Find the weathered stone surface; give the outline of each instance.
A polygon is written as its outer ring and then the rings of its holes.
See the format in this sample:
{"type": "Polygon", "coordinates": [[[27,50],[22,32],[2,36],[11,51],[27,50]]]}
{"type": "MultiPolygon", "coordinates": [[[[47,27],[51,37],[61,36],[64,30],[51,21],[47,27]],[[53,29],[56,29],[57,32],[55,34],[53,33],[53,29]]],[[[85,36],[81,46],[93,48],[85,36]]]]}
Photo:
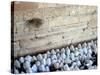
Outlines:
{"type": "Polygon", "coordinates": [[[94,15],[97,15],[95,14],[93,15],[83,15],[79,16],[79,22],[88,22],[93,19],[91,18],[94,18],[94,15]]]}
{"type": "Polygon", "coordinates": [[[23,29],[24,31],[24,22],[17,22],[16,25],[17,34],[24,32],[23,29]]]}
{"type": "Polygon", "coordinates": [[[13,27],[15,29],[13,30],[15,35],[17,32],[17,28],[15,24],[13,27]]]}
{"type": "Polygon", "coordinates": [[[69,6],[69,5],[64,4],[60,4],[56,3],[58,4],[54,3],[46,3],[34,2],[35,3],[31,2],[21,2],[17,1],[19,2],[14,2],[15,6],[14,5],[15,9],[15,12],[17,10],[18,11],[23,10],[21,11],[26,10],[32,9],[45,8],[52,7],[56,7],[69,6]]]}
{"type": "Polygon", "coordinates": [[[87,6],[81,5],[83,6],[75,5],[77,6],[72,5],[71,7],[70,5],[70,15],[82,15],[94,13],[97,11],[97,7],[95,6],[87,6]]]}
{"type": "Polygon", "coordinates": [[[16,51],[20,50],[19,41],[15,41],[17,42],[14,42],[14,51],[16,51]]]}
{"type": "Polygon", "coordinates": [[[43,10],[42,9],[38,9],[36,10],[30,10],[24,11],[23,15],[24,13],[23,18],[25,21],[26,21],[33,18],[43,18],[43,10]]]}
{"type": "MultiPolygon", "coordinates": [[[[82,41],[96,38],[96,36],[94,35],[89,36],[85,35],[83,35],[79,37],[75,37],[75,39],[69,39],[71,38],[63,40],[56,42],[54,42],[50,44],[37,47],[33,47],[24,49],[17,51],[15,51],[15,56],[18,56],[32,53],[42,52],[48,50],[52,49],[53,48],[59,48],[57,47],[65,46],[71,43],[74,43],[82,41]],[[80,40],[80,38],[81,38],[81,39],[80,40]]],[[[44,40],[43,42],[45,42],[44,40]]]]}
{"type": "Polygon", "coordinates": [[[87,11],[88,15],[90,13],[97,13],[97,6],[89,6],[87,7],[87,11]]]}
{"type": "Polygon", "coordinates": [[[22,11],[14,11],[14,23],[18,22],[22,22],[23,20],[23,16],[24,18],[23,13],[22,11]]]}
{"type": "Polygon", "coordinates": [[[77,17],[69,16],[59,16],[61,17],[54,18],[51,20],[49,20],[49,26],[57,26],[70,24],[77,23],[79,22],[79,17],[75,16],[77,17]]]}
{"type": "Polygon", "coordinates": [[[34,18],[47,18],[45,19],[52,17],[52,18],[60,16],[76,15],[81,15],[90,14],[96,12],[97,8],[96,6],[80,6],[76,5],[78,6],[73,5],[71,6],[69,6],[65,7],[67,6],[55,7],[41,8],[36,9],[32,9],[20,11],[16,11],[14,15],[15,15],[15,21],[19,21],[28,20],[34,18]]]}
{"type": "Polygon", "coordinates": [[[19,33],[21,34],[16,34],[14,35],[14,39],[15,41],[25,39],[35,38],[35,34],[33,33],[19,33]]]}
{"type": "Polygon", "coordinates": [[[88,26],[92,28],[98,27],[97,26],[97,22],[95,21],[98,21],[94,19],[90,21],[89,20],[88,26]]]}
{"type": "Polygon", "coordinates": [[[15,47],[14,52],[15,56],[18,56],[27,54],[32,53],[39,52],[47,50],[54,48],[55,48],[67,45],[71,43],[74,43],[86,40],[92,39],[97,37],[97,7],[95,6],[89,6],[71,5],[60,5],[62,6],[56,5],[58,6],[54,5],[54,7],[51,3],[50,7],[45,7],[48,5],[42,4],[40,6],[36,6],[37,8],[38,9],[31,8],[33,9],[21,10],[15,11],[14,18],[14,31],[16,34],[14,36],[14,41],[18,41],[14,43],[15,47]],[[30,20],[36,18],[38,18],[42,20],[43,22],[44,23],[39,26],[40,27],[36,27],[35,23],[33,22],[30,24],[26,22],[30,20]],[[44,7],[46,8],[43,8],[44,7]]]}
{"type": "MultiPolygon", "coordinates": [[[[51,36],[49,33],[48,36],[45,36],[45,35],[40,35],[40,36],[39,35],[37,39],[32,39],[31,41],[30,39],[25,39],[20,41],[20,43],[22,47],[28,49],[28,48],[39,48],[40,47],[46,46],[46,45],[49,46],[50,45],[50,46],[53,45],[54,46],[58,44],[58,45],[62,45],[62,42],[64,41],[64,44],[67,44],[68,42],[65,41],[64,40],[69,40],[69,39],[71,40],[71,39],[74,39],[78,37],[81,36],[83,31],[81,27],[80,29],[77,30],[77,29],[74,29],[70,31],[62,32],[60,33],[60,32],[58,34],[52,34],[51,36]],[[75,34],[74,36],[73,34],[75,34]],[[58,39],[59,39],[59,40],[58,39]],[[56,43],[56,44],[55,43],[56,43]],[[55,45],[54,44],[55,44],[55,45]]],[[[70,42],[71,43],[71,42],[70,42]]]]}
{"type": "Polygon", "coordinates": [[[81,29],[82,31],[82,29],[87,27],[87,23],[85,21],[84,23],[80,23],[76,24],[78,23],[70,25],[54,26],[50,27],[50,28],[51,30],[48,29],[49,27],[47,29],[46,27],[37,31],[29,32],[25,33],[21,33],[17,34],[14,36],[15,40],[28,39],[35,39],[37,36],[37,38],[41,38],[50,36],[57,35],[64,33],[68,33],[66,32],[70,33],[70,31],[76,31],[74,30],[78,31],[78,29],[81,29]]]}

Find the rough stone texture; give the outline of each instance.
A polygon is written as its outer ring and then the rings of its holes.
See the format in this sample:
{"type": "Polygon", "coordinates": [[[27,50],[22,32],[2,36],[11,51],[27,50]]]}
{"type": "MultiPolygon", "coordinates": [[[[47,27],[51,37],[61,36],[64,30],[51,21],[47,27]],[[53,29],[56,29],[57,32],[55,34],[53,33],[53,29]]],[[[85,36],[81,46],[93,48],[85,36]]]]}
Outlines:
{"type": "Polygon", "coordinates": [[[19,41],[15,41],[14,44],[14,50],[16,51],[20,50],[19,41]]]}
{"type": "MultiPolygon", "coordinates": [[[[41,51],[49,50],[53,48],[61,47],[61,46],[65,46],[71,43],[76,43],[76,42],[84,41],[84,40],[90,40],[91,39],[97,38],[97,7],[96,6],[83,6],[83,5],[59,5],[59,4],[41,4],[41,3],[38,3],[35,5],[35,7],[32,8],[32,6],[29,7],[29,10],[28,7],[25,6],[26,8],[23,7],[21,7],[21,10],[20,10],[17,8],[17,5],[15,3],[16,7],[15,8],[17,9],[14,11],[14,41],[16,41],[14,45],[15,47],[14,47],[14,55],[16,57],[16,56],[21,56],[21,55],[29,54],[29,53],[41,52],[41,51]],[[38,27],[35,24],[35,23],[38,23],[36,22],[34,23],[34,22],[31,22],[31,24],[27,23],[28,21],[30,21],[31,19],[38,18],[41,19],[43,21],[43,24],[38,27]],[[25,10],[27,8],[27,10],[25,10]],[[22,9],[24,9],[23,11],[22,9]]],[[[23,4],[20,4],[23,5],[23,4]]],[[[24,4],[25,5],[25,3],[24,4]]]]}

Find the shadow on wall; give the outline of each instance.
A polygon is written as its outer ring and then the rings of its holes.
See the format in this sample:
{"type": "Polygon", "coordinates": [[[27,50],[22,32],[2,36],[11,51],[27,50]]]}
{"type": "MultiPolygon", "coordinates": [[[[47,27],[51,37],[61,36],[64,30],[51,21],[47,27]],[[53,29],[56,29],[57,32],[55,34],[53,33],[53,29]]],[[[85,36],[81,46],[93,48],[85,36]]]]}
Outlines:
{"type": "Polygon", "coordinates": [[[39,27],[43,24],[43,20],[39,18],[33,18],[31,19],[26,21],[27,24],[30,25],[34,26],[38,28],[39,27]]]}

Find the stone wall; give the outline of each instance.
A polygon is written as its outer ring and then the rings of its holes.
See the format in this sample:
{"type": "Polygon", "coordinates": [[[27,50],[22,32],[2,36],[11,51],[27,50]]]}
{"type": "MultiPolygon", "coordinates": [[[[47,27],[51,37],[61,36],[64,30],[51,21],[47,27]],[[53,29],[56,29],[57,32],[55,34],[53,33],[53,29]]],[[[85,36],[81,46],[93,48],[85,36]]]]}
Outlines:
{"type": "MultiPolygon", "coordinates": [[[[45,51],[46,50],[50,50],[50,49],[59,47],[68,45],[69,44],[92,39],[97,38],[97,8],[96,6],[92,6],[76,5],[59,5],[52,4],[52,6],[48,5],[48,7],[45,6],[44,8],[34,8],[23,10],[15,10],[14,13],[14,35],[11,36],[14,36],[14,42],[11,43],[14,43],[14,57],[32,53],[45,51]]],[[[42,5],[43,7],[43,4],[42,5]]]]}

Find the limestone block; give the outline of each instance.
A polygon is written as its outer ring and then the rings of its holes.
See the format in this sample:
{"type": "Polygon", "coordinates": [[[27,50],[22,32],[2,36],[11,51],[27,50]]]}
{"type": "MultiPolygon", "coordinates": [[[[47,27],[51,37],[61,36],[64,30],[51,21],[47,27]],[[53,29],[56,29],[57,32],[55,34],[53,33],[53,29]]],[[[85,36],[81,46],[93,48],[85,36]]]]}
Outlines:
{"type": "Polygon", "coordinates": [[[54,46],[58,44],[59,44],[63,45],[60,43],[64,40],[62,39],[66,39],[67,40],[72,38],[73,39],[76,37],[80,36],[78,35],[83,35],[81,33],[83,32],[82,28],[81,28],[77,30],[77,28],[70,31],[68,31],[61,33],[55,34],[49,35],[51,34],[48,35],[47,33],[48,36],[41,35],[42,37],[41,39],[39,35],[39,38],[33,40],[27,39],[21,40],[20,43],[22,47],[27,49],[32,47],[33,48],[37,48],[37,49],[46,45],[49,46],[50,45],[54,45],[54,46]],[[55,45],[52,43],[57,43],[55,45]],[[75,36],[74,38],[74,34],[76,34],[75,36]],[[59,39],[59,40],[58,41],[58,39],[59,39]]]}
{"type": "Polygon", "coordinates": [[[53,17],[52,18],[60,16],[68,16],[69,14],[69,9],[70,8],[66,7],[62,6],[64,7],[58,7],[48,8],[44,9],[44,14],[46,17],[47,18],[53,17]]]}
{"type": "Polygon", "coordinates": [[[61,34],[65,32],[68,32],[73,31],[77,29],[78,30],[84,28],[88,27],[87,26],[87,23],[85,21],[84,23],[80,23],[76,24],[68,25],[57,26],[51,27],[51,31],[47,32],[49,31],[41,32],[44,30],[46,29],[44,29],[39,31],[38,31],[36,35],[38,36],[36,37],[44,37],[52,35],[61,34]]]}
{"type": "Polygon", "coordinates": [[[88,27],[94,28],[97,27],[97,16],[95,15],[94,14],[92,18],[88,23],[88,27]]]}
{"type": "Polygon", "coordinates": [[[14,37],[14,39],[15,41],[25,39],[34,39],[35,37],[34,31],[33,33],[26,32],[26,33],[15,34],[14,37]]]}
{"type": "Polygon", "coordinates": [[[34,10],[30,10],[22,11],[24,15],[23,14],[23,19],[26,21],[31,19],[34,18],[43,18],[43,10],[41,9],[32,9],[34,10]]]}
{"type": "MultiPolygon", "coordinates": [[[[89,14],[87,12],[87,8],[90,6],[86,6],[82,5],[84,6],[78,6],[77,10],[78,8],[78,14],[82,14],[80,15],[85,14],[89,14]]],[[[90,14],[92,13],[91,11],[90,14]]]]}
{"type": "Polygon", "coordinates": [[[81,5],[83,6],[75,5],[77,6],[72,5],[71,7],[70,5],[70,15],[80,15],[91,14],[96,12],[97,8],[96,6],[87,6],[81,5]]]}
{"type": "Polygon", "coordinates": [[[79,13],[80,14],[91,14],[96,13],[97,7],[95,6],[80,6],[78,7],[79,13]]]}
{"type": "Polygon", "coordinates": [[[42,28],[37,31],[27,32],[16,34],[14,37],[15,40],[30,39],[35,39],[37,36],[38,39],[43,38],[49,36],[56,35],[57,34],[61,34],[65,32],[68,32],[76,30],[76,29],[79,30],[81,29],[82,31],[82,29],[87,27],[87,23],[85,22],[83,23],[74,24],[68,25],[56,26],[48,27],[50,26],[42,28]],[[50,28],[50,29],[49,30],[49,28],[50,28]]]}
{"type": "Polygon", "coordinates": [[[79,17],[79,21],[82,22],[87,22],[91,20],[94,16],[96,14],[92,15],[91,14],[89,15],[80,15],[79,17]]]}
{"type": "Polygon", "coordinates": [[[23,11],[15,11],[14,14],[14,23],[23,21],[23,11]]]}
{"type": "Polygon", "coordinates": [[[90,21],[89,20],[88,26],[92,28],[98,27],[97,26],[97,22],[95,21],[98,21],[94,19],[90,21]]]}
{"type": "Polygon", "coordinates": [[[17,28],[15,24],[14,26],[12,26],[14,30],[14,34],[18,33],[17,32],[17,28]]]}
{"type": "Polygon", "coordinates": [[[76,23],[80,22],[79,21],[79,17],[77,16],[59,16],[61,17],[53,18],[53,19],[49,21],[49,26],[55,26],[66,25],[76,23]]]}
{"type": "MultiPolygon", "coordinates": [[[[96,35],[90,35],[87,33],[86,32],[84,33],[80,32],[82,33],[76,33],[78,34],[73,33],[76,34],[72,36],[71,34],[69,37],[67,36],[68,37],[64,39],[60,39],[63,37],[59,36],[58,37],[56,36],[50,37],[47,39],[45,39],[45,42],[43,39],[42,44],[44,41],[44,43],[49,40],[52,41],[47,44],[40,46],[39,44],[39,47],[35,47],[37,46],[28,48],[15,52],[15,56],[23,55],[32,53],[41,52],[46,51],[44,50],[49,50],[53,48],[57,48],[63,46],[65,46],[71,43],[74,43],[82,41],[96,38],[96,35]],[[88,36],[87,37],[87,35],[88,35],[88,36]],[[51,38],[51,39],[50,40],[50,38],[51,38]],[[58,41],[58,39],[59,39],[59,40],[58,41]]],[[[38,43],[41,44],[41,43],[42,42],[38,43]]],[[[65,35],[65,34],[64,33],[64,35],[65,35]]],[[[36,42],[36,44],[37,44],[37,43],[36,42]]]]}
{"type": "Polygon", "coordinates": [[[87,13],[97,13],[97,6],[87,6],[87,13]]]}
{"type": "Polygon", "coordinates": [[[26,48],[33,43],[32,42],[30,39],[23,39],[18,42],[20,42],[20,46],[23,48],[20,49],[25,49],[26,48]]]}
{"type": "Polygon", "coordinates": [[[72,5],[71,7],[70,5],[70,16],[74,15],[78,15],[79,14],[78,10],[78,6],[76,6],[72,5]]]}
{"type": "Polygon", "coordinates": [[[15,42],[14,43],[14,51],[16,51],[20,50],[19,42],[17,41],[15,42]]]}
{"type": "MultiPolygon", "coordinates": [[[[55,7],[41,8],[29,10],[23,11],[22,10],[23,14],[23,18],[24,20],[28,20],[34,18],[47,18],[45,19],[52,17],[61,16],[66,15],[64,16],[69,15],[69,7],[65,7],[63,6],[61,7],[55,7]]],[[[19,17],[20,17],[20,16],[19,15],[19,17]]]]}
{"type": "Polygon", "coordinates": [[[16,22],[16,28],[18,29],[16,29],[18,34],[23,32],[24,28],[24,22],[23,21],[21,22],[16,22]]]}

